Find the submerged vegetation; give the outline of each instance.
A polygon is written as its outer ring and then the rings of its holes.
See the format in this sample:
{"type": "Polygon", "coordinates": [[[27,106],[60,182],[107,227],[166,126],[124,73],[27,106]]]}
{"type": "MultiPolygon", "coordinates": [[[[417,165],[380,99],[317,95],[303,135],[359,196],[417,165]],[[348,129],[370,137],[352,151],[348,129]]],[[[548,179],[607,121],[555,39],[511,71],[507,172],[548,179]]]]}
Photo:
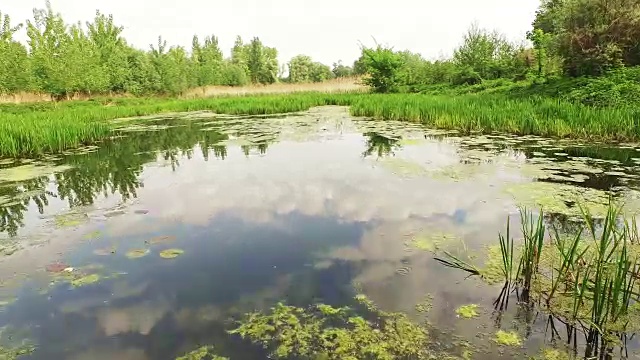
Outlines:
{"type": "Polygon", "coordinates": [[[290,306],[279,303],[266,314],[261,312],[251,313],[241,321],[240,326],[230,332],[266,347],[274,358],[282,359],[294,357],[305,359],[431,359],[433,354],[429,351],[429,338],[427,329],[410,321],[404,314],[384,312],[376,308],[374,304],[363,295],[358,295],[355,300],[369,312],[369,316],[359,316],[354,309],[346,307],[337,308],[329,305],[320,304],[305,308],[290,306]]]}
{"type": "MultiPolygon", "coordinates": [[[[488,273],[499,272],[505,285],[495,303],[496,309],[504,310],[508,304],[508,299],[514,292],[520,303],[526,306],[537,307],[549,314],[549,327],[555,336],[559,336],[556,321],[566,326],[567,340],[577,350],[579,333],[587,345],[585,356],[606,355],[616,346],[624,344],[628,333],[640,331],[640,288],[637,280],[640,276],[638,228],[634,219],[630,221],[622,219],[621,207],[611,203],[603,220],[596,221],[587,209],[583,210],[583,227],[570,231],[563,231],[554,226],[547,227],[544,220],[545,214],[541,211],[535,221],[532,213],[525,210],[521,211],[522,241],[516,243],[507,224],[506,235],[499,235],[499,260],[490,260],[487,264],[491,269],[488,273]]],[[[439,260],[446,265],[484,277],[486,270],[480,269],[449,253],[445,253],[445,258],[439,260]]],[[[491,282],[500,277],[494,275],[486,277],[491,282]]]]}

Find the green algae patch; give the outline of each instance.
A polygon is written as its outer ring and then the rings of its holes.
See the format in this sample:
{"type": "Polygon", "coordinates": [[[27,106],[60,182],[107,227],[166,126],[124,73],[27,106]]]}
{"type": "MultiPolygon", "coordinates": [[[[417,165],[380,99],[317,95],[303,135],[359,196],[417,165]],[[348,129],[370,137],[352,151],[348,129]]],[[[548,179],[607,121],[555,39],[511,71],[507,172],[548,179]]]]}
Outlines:
{"type": "Polygon", "coordinates": [[[26,346],[22,346],[17,348],[9,348],[0,346],[0,360],[16,360],[23,356],[31,354],[36,350],[35,346],[31,345],[26,346]]]}
{"type": "Polygon", "coordinates": [[[436,231],[434,232],[425,232],[418,234],[413,238],[405,243],[405,247],[410,250],[412,249],[431,252],[435,252],[445,246],[460,240],[459,238],[452,234],[441,232],[436,231]]]}
{"type": "Polygon", "coordinates": [[[183,250],[179,249],[168,249],[160,252],[159,256],[165,259],[173,259],[183,254],[184,252],[183,250]]]}
{"type": "Polygon", "coordinates": [[[190,352],[176,358],[175,360],[229,360],[229,358],[220,356],[215,354],[213,346],[203,346],[190,352]]]}
{"type": "Polygon", "coordinates": [[[71,280],[70,284],[74,287],[80,287],[90,285],[96,283],[101,280],[101,276],[97,274],[89,274],[91,275],[87,275],[71,280]]]}
{"type": "Polygon", "coordinates": [[[83,213],[78,213],[70,212],[64,214],[54,215],[54,219],[56,226],[61,227],[75,227],[83,224],[89,220],[88,216],[83,213]]]}
{"type": "Polygon", "coordinates": [[[322,304],[304,308],[291,306],[279,303],[267,313],[257,312],[247,314],[238,327],[230,332],[264,347],[270,353],[272,358],[282,359],[287,358],[336,359],[399,359],[403,358],[420,359],[432,359],[428,348],[428,332],[423,326],[412,323],[404,314],[383,312],[377,309],[374,304],[363,295],[359,295],[356,300],[377,316],[361,316],[349,307],[338,308],[322,304]]]}
{"type": "Polygon", "coordinates": [[[507,332],[500,329],[495,335],[494,342],[500,345],[515,347],[521,346],[522,342],[520,336],[515,332],[507,332]]]}
{"type": "Polygon", "coordinates": [[[579,203],[595,217],[601,217],[605,215],[607,211],[609,203],[609,195],[604,191],[562,184],[546,182],[533,182],[531,183],[519,184],[506,187],[505,191],[511,195],[519,206],[530,208],[542,208],[545,212],[550,213],[564,214],[570,216],[581,216],[579,203]]]}
{"type": "Polygon", "coordinates": [[[0,182],[21,182],[65,171],[73,167],[65,165],[57,166],[42,164],[27,164],[20,166],[2,169],[0,169],[0,182]]]}
{"type": "Polygon", "coordinates": [[[96,239],[101,236],[101,232],[98,230],[91,232],[84,235],[83,238],[86,240],[91,240],[96,239]]]}
{"type": "Polygon", "coordinates": [[[415,162],[399,158],[392,158],[388,157],[377,160],[377,163],[381,165],[381,167],[391,172],[396,175],[404,177],[425,176],[429,174],[426,168],[420,164],[415,162]]]}
{"type": "Polygon", "coordinates": [[[422,301],[415,305],[415,310],[419,313],[429,313],[433,306],[433,296],[429,294],[429,295],[425,296],[422,301]]]}
{"type": "Polygon", "coordinates": [[[569,354],[565,352],[561,351],[557,349],[543,349],[542,352],[542,356],[541,360],[570,360],[571,358],[569,354]]]}
{"type": "Polygon", "coordinates": [[[479,316],[478,309],[479,311],[479,306],[476,304],[468,304],[470,305],[465,305],[460,307],[455,311],[459,318],[460,317],[466,319],[471,319],[479,316]]]}
{"type": "Polygon", "coordinates": [[[149,250],[147,249],[134,249],[129,251],[124,255],[128,258],[131,259],[135,259],[143,257],[149,254],[149,250]]]}

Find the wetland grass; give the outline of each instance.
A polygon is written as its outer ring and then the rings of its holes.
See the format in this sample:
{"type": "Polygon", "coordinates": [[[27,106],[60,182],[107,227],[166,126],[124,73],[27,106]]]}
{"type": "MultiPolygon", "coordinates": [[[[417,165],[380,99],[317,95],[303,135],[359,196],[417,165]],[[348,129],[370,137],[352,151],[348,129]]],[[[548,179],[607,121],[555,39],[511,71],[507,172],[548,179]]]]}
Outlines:
{"type": "Polygon", "coordinates": [[[570,234],[561,232],[553,226],[549,231],[543,220],[545,215],[541,210],[536,221],[531,211],[521,210],[522,241],[515,244],[509,236],[508,224],[506,237],[499,235],[500,254],[505,285],[496,301],[502,305],[507,303],[512,288],[518,295],[519,302],[539,309],[549,315],[549,322],[554,336],[558,334],[555,323],[564,324],[567,330],[567,341],[577,349],[578,333],[584,336],[586,345],[585,356],[607,356],[615,346],[622,345],[629,333],[640,331],[640,288],[637,280],[640,275],[638,260],[637,228],[635,221],[622,221],[622,209],[611,202],[603,220],[597,222],[586,209],[582,211],[584,228],[570,234]],[[517,262],[517,270],[513,271],[517,262]]]}
{"type": "Polygon", "coordinates": [[[288,113],[308,110],[313,106],[332,105],[351,106],[351,115],[390,120],[402,120],[422,123],[430,127],[457,130],[463,133],[491,132],[616,141],[640,140],[640,128],[637,123],[640,116],[640,110],[628,108],[620,109],[602,109],[548,99],[524,99],[514,100],[500,95],[463,95],[452,97],[412,94],[328,93],[311,92],[281,95],[226,96],[211,98],[187,99],[160,99],[126,98],[50,103],[0,105],[0,156],[9,157],[28,156],[36,154],[61,152],[66,149],[97,142],[111,135],[114,124],[109,120],[173,112],[185,112],[206,110],[221,114],[242,115],[258,115],[288,113]]]}

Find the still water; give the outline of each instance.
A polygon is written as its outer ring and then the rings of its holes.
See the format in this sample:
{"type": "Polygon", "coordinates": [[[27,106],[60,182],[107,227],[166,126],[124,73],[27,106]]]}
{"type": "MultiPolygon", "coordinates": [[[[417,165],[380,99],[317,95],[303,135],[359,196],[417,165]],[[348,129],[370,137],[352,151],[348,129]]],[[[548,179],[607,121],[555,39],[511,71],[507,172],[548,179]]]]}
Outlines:
{"type": "Polygon", "coordinates": [[[548,208],[560,222],[577,215],[577,202],[584,202],[598,213],[612,194],[625,201],[629,209],[640,209],[638,186],[640,151],[633,143],[611,147],[531,137],[488,135],[461,136],[454,133],[427,129],[415,124],[351,118],[344,107],[319,107],[303,113],[264,117],[221,116],[203,112],[125,120],[113,140],[54,157],[0,161],[0,322],[0,343],[5,349],[35,345],[28,359],[172,359],[202,345],[214,345],[217,354],[235,359],[266,359],[265,351],[226,333],[245,312],[268,309],[279,301],[298,306],[321,303],[345,306],[356,293],[364,293],[382,309],[407,313],[414,321],[429,321],[434,345],[460,357],[460,343],[473,345],[473,359],[522,358],[552,344],[542,314],[523,317],[516,309],[498,315],[491,306],[500,290],[433,261],[435,245],[462,247],[478,253],[504,230],[508,216],[518,218],[518,205],[548,208]],[[497,329],[516,331],[524,338],[524,347],[508,350],[490,340],[497,329]],[[459,318],[454,310],[466,304],[479,304],[480,317],[470,320],[459,318]],[[426,314],[415,307],[429,298],[431,310],[426,314]]]}

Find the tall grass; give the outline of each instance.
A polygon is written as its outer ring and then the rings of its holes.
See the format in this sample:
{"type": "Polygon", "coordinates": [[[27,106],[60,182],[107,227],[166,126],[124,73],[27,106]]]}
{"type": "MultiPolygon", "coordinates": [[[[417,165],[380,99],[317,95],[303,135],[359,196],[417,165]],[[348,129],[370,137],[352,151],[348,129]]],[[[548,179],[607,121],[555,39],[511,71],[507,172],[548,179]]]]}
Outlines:
{"type": "Polygon", "coordinates": [[[508,222],[506,236],[499,235],[498,240],[505,284],[494,305],[503,310],[512,288],[520,295],[520,301],[540,308],[567,326],[568,341],[576,345],[578,332],[583,334],[587,345],[586,356],[602,355],[612,350],[613,339],[625,337],[627,330],[640,330],[640,313],[630,311],[633,304],[640,305],[640,289],[636,281],[640,275],[640,265],[638,261],[637,230],[635,221],[621,221],[621,208],[611,203],[603,221],[598,226],[588,211],[583,210],[584,229],[577,231],[574,235],[560,233],[556,227],[549,233],[543,220],[544,214],[541,210],[535,222],[532,213],[525,210],[521,211],[522,241],[515,244],[510,235],[508,222]],[[549,242],[544,242],[548,234],[549,242]],[[514,270],[516,262],[519,266],[514,270]]]}
{"type": "Polygon", "coordinates": [[[5,105],[0,106],[0,156],[26,156],[43,153],[54,153],[85,144],[93,143],[111,135],[114,125],[108,121],[119,118],[148,115],[170,112],[179,112],[203,110],[209,110],[217,113],[251,115],[287,113],[307,110],[313,106],[326,105],[348,105],[351,101],[352,94],[331,95],[325,94],[308,93],[285,96],[264,95],[260,96],[221,97],[206,99],[179,100],[175,99],[107,99],[91,101],[43,104],[5,105]]]}
{"type": "Polygon", "coordinates": [[[80,145],[95,142],[109,135],[113,125],[107,121],[116,118],[156,114],[165,112],[207,110],[219,113],[256,115],[302,111],[318,105],[340,105],[351,106],[351,115],[390,120],[403,120],[423,123],[431,127],[459,130],[466,133],[475,132],[500,132],[529,135],[609,140],[640,140],[640,109],[598,109],[555,100],[534,98],[514,100],[503,95],[475,94],[452,97],[411,94],[395,94],[329,93],[310,92],[281,95],[260,95],[190,99],[104,99],[51,103],[0,105],[0,156],[26,156],[46,152],[57,152],[80,145]]]}
{"type": "Polygon", "coordinates": [[[360,98],[351,106],[351,113],[356,116],[367,116],[381,119],[404,120],[423,123],[433,127],[459,130],[463,132],[502,132],[523,135],[537,135],[553,137],[569,137],[585,139],[624,140],[640,139],[640,108],[630,109],[599,109],[546,98],[534,98],[514,100],[502,95],[463,95],[454,97],[413,94],[400,94],[398,95],[372,95],[360,98]]]}

